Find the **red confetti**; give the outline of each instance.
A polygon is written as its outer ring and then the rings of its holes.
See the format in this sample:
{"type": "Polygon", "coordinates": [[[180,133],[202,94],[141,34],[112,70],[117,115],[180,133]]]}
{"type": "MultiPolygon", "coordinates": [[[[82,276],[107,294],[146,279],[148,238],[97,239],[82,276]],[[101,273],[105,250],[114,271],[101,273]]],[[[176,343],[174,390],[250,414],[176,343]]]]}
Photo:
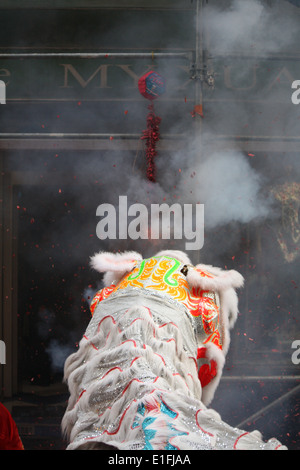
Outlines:
{"type": "Polygon", "coordinates": [[[193,110],[191,114],[192,114],[192,117],[195,117],[197,113],[199,116],[204,117],[203,112],[203,105],[195,105],[193,110]]]}

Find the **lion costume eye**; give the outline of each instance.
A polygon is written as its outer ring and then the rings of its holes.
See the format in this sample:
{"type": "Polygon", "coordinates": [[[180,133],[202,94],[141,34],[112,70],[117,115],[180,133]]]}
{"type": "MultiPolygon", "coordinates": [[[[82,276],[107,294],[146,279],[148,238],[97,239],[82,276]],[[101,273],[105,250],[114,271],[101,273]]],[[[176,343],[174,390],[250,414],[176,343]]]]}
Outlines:
{"type": "Polygon", "coordinates": [[[182,269],[181,268],[181,273],[185,275],[186,276],[188,272],[188,268],[187,265],[184,265],[182,269]]]}

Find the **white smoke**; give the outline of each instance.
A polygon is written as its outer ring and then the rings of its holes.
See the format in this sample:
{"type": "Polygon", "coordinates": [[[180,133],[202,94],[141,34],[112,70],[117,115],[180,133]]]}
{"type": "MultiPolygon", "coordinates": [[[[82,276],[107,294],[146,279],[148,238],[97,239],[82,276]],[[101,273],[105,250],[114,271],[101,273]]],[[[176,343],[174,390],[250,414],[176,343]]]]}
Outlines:
{"type": "Polygon", "coordinates": [[[205,207],[205,228],[209,229],[232,222],[248,223],[259,218],[270,216],[271,206],[271,198],[267,197],[261,190],[263,183],[263,177],[251,167],[245,155],[238,151],[228,151],[220,153],[215,153],[211,155],[202,162],[194,165],[185,172],[186,176],[180,186],[180,193],[189,194],[191,198],[200,203],[204,203],[205,207]]]}
{"type": "Polygon", "coordinates": [[[55,373],[60,373],[63,369],[66,358],[74,351],[74,344],[61,344],[57,339],[52,339],[49,343],[48,348],[47,346],[46,351],[49,357],[51,364],[52,371],[55,373]]]}
{"type": "Polygon", "coordinates": [[[216,53],[220,52],[229,54],[240,51],[247,51],[248,54],[266,55],[283,51],[290,47],[295,40],[296,35],[299,30],[299,25],[296,17],[291,14],[296,11],[286,2],[277,3],[276,8],[270,6],[257,0],[234,0],[231,2],[227,2],[224,8],[224,2],[213,2],[209,4],[205,12],[206,30],[209,37],[211,51],[216,53]]]}

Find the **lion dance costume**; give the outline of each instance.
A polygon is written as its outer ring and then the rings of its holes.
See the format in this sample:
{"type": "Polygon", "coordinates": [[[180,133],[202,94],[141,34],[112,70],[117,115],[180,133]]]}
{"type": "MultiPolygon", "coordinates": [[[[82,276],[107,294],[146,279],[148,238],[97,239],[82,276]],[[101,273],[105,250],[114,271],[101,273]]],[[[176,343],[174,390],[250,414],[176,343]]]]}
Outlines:
{"type": "Polygon", "coordinates": [[[77,351],[67,358],[65,365],[65,379],[69,385],[70,395],[67,409],[63,418],[62,427],[69,439],[68,450],[80,449],[158,450],[245,449],[280,449],[284,448],[275,438],[264,443],[258,430],[250,433],[233,428],[222,421],[218,413],[208,408],[220,379],[230,341],[229,333],[237,318],[238,308],[236,289],[243,285],[243,278],[238,272],[202,265],[192,266],[184,252],[166,250],[146,260],[133,251],[120,254],[99,253],[91,258],[93,268],[105,274],[103,280],[105,287],[96,294],[91,304],[92,317],[77,351]]]}

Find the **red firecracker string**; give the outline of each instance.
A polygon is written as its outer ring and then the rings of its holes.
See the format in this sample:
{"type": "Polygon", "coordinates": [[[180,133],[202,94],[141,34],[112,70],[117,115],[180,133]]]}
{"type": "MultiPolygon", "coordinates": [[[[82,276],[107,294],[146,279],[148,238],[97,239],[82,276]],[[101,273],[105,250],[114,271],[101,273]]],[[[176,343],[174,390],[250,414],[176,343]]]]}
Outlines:
{"type": "Polygon", "coordinates": [[[155,157],[157,154],[156,145],[159,140],[160,136],[159,129],[159,125],[161,121],[161,118],[155,115],[153,102],[148,106],[149,112],[147,118],[147,129],[143,131],[142,140],[147,139],[146,146],[147,173],[147,177],[150,181],[155,182],[156,180],[156,176],[155,157]]]}

